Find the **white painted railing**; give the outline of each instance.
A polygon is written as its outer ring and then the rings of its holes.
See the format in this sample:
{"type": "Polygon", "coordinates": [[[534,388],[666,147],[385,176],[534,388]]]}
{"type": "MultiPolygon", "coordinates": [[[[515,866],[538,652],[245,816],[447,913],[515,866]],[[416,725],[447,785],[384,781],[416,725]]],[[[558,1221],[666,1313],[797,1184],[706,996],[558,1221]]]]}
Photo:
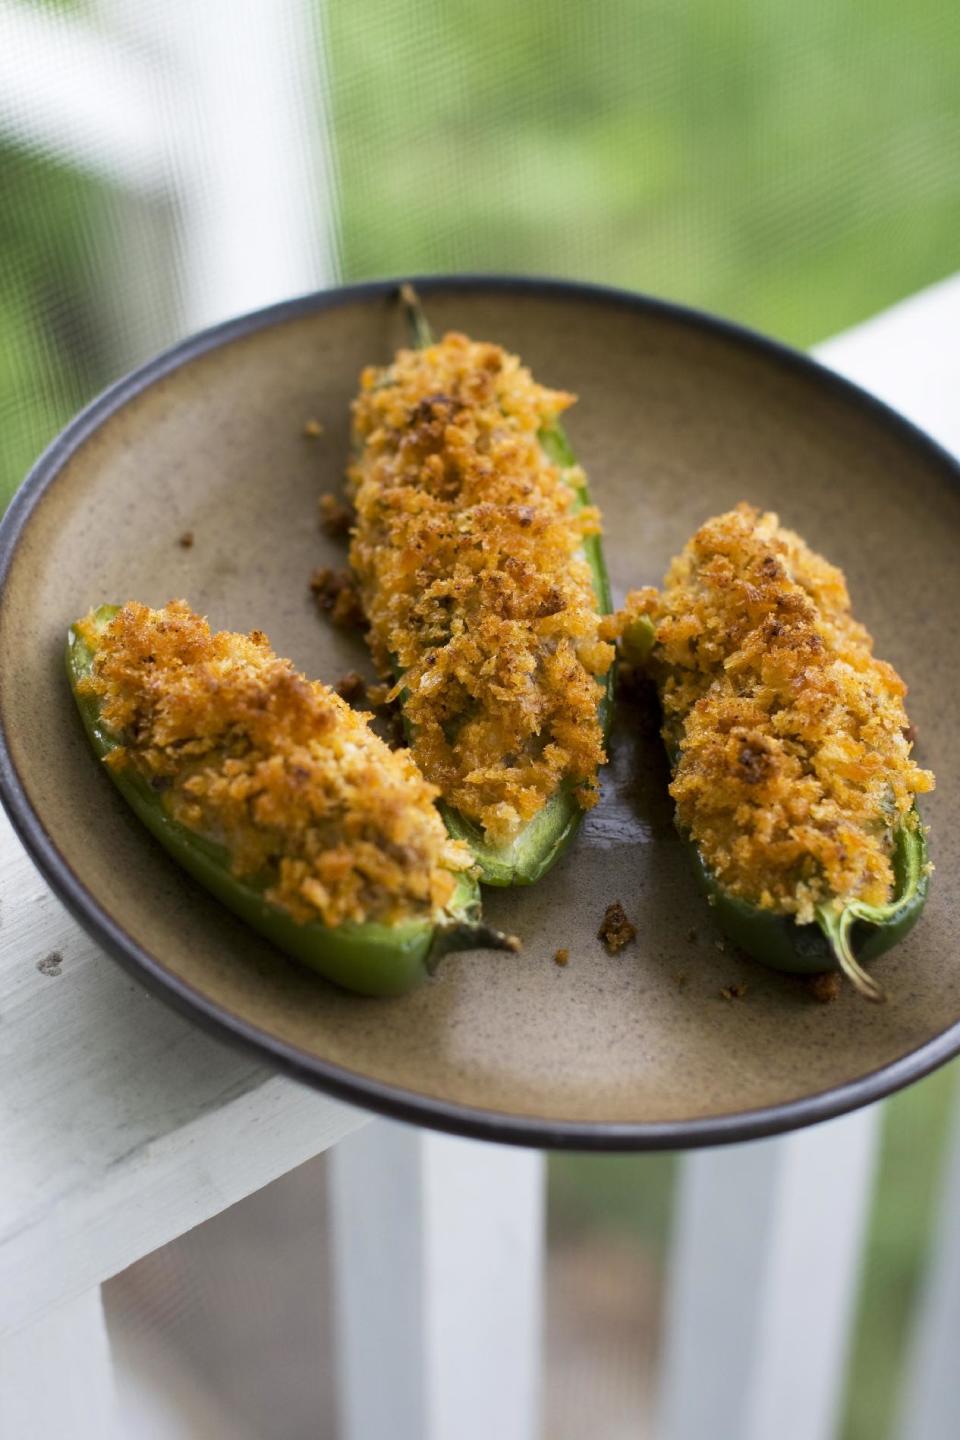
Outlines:
{"type": "MultiPolygon", "coordinates": [[[[658,1440],[700,1440],[707,1435],[737,1440],[828,1440],[835,1434],[848,1330],[852,1319],[880,1132],[882,1104],[783,1138],[688,1156],[683,1165],[670,1283],[658,1440]]],[[[933,287],[817,349],[819,359],[905,413],[948,448],[960,454],[960,277],[933,287]]],[[[960,1375],[954,1360],[960,1316],[960,1119],[945,1193],[941,1231],[934,1255],[929,1297],[920,1322],[900,1440],[947,1440],[960,1434],[960,1375]]]]}
{"type": "MultiPolygon", "coordinates": [[[[99,952],[40,881],[5,821],[0,819],[0,887],[5,915],[0,948],[0,1434],[7,1440],[54,1435],[72,1440],[118,1433],[98,1286],[125,1266],[330,1146],[341,1410],[345,1440],[535,1439],[538,1427],[543,1248],[543,1157],[452,1139],[378,1121],[284,1079],[219,1044],[152,1000],[99,952]]],[[[97,28],[0,0],[0,132],[143,195],[162,195],[176,208],[187,279],[181,322],[185,329],[337,279],[336,200],[313,6],[293,0],[173,0],[142,7],[102,0],[97,28]],[[158,85],[155,55],[169,80],[158,85]]],[[[882,1106],[791,1137],[687,1157],[681,1172],[658,1423],[659,1440],[827,1440],[834,1433],[882,1106]]],[[[823,348],[821,358],[879,393],[959,451],[960,281],[929,291],[823,348]]],[[[960,1127],[958,1122],[901,1419],[901,1440],[954,1440],[960,1408],[960,1374],[952,1360],[960,1317],[960,1127]]]]}

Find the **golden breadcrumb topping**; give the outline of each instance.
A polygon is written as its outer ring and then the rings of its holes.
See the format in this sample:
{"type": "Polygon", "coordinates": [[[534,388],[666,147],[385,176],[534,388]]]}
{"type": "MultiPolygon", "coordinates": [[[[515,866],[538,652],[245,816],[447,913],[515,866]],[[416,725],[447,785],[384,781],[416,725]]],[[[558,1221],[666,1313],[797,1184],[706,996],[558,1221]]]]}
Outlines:
{"type": "Polygon", "coordinates": [[[266,883],[266,898],[301,922],[320,920],[327,924],[437,917],[454,892],[457,872],[471,866],[469,848],[449,838],[434,802],[437,790],[423,779],[407,751],[393,751],[367,727],[368,716],[355,712],[332,690],[297,673],[291,663],[274,655],[264,634],[216,633],[181,600],[156,611],[130,601],[101,632],[92,614],[74,628],[95,653],[91,674],[79,687],[81,694],[97,697],[102,722],[122,743],[106,757],[112,767],[135,770],[154,790],[173,819],[229,850],[235,875],[266,883]]]}
{"type": "Polygon", "coordinates": [[[539,386],[517,359],[497,346],[450,334],[425,350],[401,350],[388,369],[366,369],[353,415],[360,456],[348,474],[358,517],[349,557],[357,575],[375,661],[382,672],[400,678],[414,759],[451,805],[483,828],[492,844],[507,842],[565,782],[586,808],[596,802],[596,770],[606,757],[598,711],[600,684],[613,660],[613,647],[598,637],[599,607],[582,544],[601,530],[598,510],[580,503],[583,470],[552,464],[539,440],[575,397],[539,386]]]}
{"type": "Polygon", "coordinates": [[[709,867],[728,893],[809,923],[818,904],[856,899],[882,905],[893,897],[892,832],[899,823],[915,824],[914,797],[933,788],[933,776],[911,760],[912,738],[903,701],[907,689],[894,668],[872,655],[872,640],[852,615],[844,576],[769,514],[743,504],[703,525],[668,570],[662,595],[651,589],[632,593],[618,622],[621,628],[641,614],[655,621],[656,635],[649,663],[662,699],[665,739],[675,767],[671,788],[680,825],[694,840],[709,867]]]}

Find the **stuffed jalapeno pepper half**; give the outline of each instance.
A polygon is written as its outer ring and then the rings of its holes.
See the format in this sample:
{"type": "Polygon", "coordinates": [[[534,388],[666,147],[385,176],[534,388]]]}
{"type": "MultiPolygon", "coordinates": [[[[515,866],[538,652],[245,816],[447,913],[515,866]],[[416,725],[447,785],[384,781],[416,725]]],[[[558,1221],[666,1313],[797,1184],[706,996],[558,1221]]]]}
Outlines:
{"type": "Polygon", "coordinates": [[[393,752],[339,696],[274,654],[263,634],[216,633],[181,600],[156,611],[136,603],[101,607],[73,625],[67,640],[67,673],[91,744],[133,810],[171,854],[224,904],[285,951],[344,987],[371,995],[399,995],[423,979],[447,949],[516,946],[478,923],[478,891],[469,847],[449,837],[435,804],[436,790],[422,778],[406,751],[393,752]]]}
{"type": "Polygon", "coordinates": [[[662,593],[647,589],[630,595],[621,621],[623,658],[647,666],[659,690],[678,826],[693,848],[696,868],[723,929],[748,953],[776,968],[807,974],[839,967],[866,998],[881,999],[884,993],[859,964],[891,947],[914,923],[925,900],[928,879],[925,834],[914,802],[933,787],[934,781],[911,757],[913,733],[904,708],[905,685],[891,665],[873,656],[871,637],[852,616],[844,576],[768,513],[743,505],[704,524],[669,568],[662,593]]]}
{"type": "Polygon", "coordinates": [[[498,346],[451,333],[434,344],[410,291],[415,347],[401,350],[389,367],[366,369],[353,411],[356,449],[347,484],[357,512],[350,555],[367,621],[374,663],[394,682],[414,759],[427,779],[439,789],[449,831],[469,842],[483,881],[496,885],[528,884],[538,879],[562,852],[598,793],[598,769],[605,759],[608,689],[615,649],[597,633],[611,602],[599,542],[601,522],[558,420],[575,397],[540,386],[518,359],[498,346]]]}

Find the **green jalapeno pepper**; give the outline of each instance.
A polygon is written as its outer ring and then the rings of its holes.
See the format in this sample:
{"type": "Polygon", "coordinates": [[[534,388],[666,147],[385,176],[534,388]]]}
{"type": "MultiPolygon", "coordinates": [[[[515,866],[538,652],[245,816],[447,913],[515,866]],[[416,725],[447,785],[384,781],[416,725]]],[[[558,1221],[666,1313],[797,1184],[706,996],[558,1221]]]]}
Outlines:
{"type": "MultiPolygon", "coordinates": [[[[466,842],[472,850],[483,883],[499,887],[535,884],[567,849],[579,828],[584,812],[577,799],[574,786],[566,781],[508,844],[494,847],[485,840],[482,830],[450,806],[441,802],[440,808],[451,835],[466,842]]],[[[606,615],[612,612],[611,590],[599,536],[587,536],[582,546],[591,574],[599,613],[606,615]]],[[[550,462],[566,470],[577,463],[562,425],[557,421],[539,431],[539,441],[550,462]]],[[[431,330],[413,287],[405,284],[400,291],[415,348],[424,348],[433,343],[431,330]]],[[[598,714],[605,739],[608,735],[613,686],[613,666],[604,681],[598,683],[598,714]]],[[[592,502],[586,479],[574,487],[574,514],[592,502]]]]}
{"type": "Polygon", "coordinates": [[[815,923],[800,925],[790,915],[779,915],[727,894],[705,863],[696,847],[690,843],[698,879],[724,932],[736,945],[771,968],[790,973],[810,975],[840,969],[864,998],[882,1002],[886,997],[881,987],[862,968],[861,961],[875,958],[894,946],[913,927],[925,903],[928,888],[926,843],[923,828],[914,809],[909,822],[902,822],[893,833],[894,898],[887,904],[875,907],[856,900],[817,906],[815,923]]]}
{"type": "MultiPolygon", "coordinates": [[[[239,878],[232,873],[229,851],[221,845],[170,817],[160,796],[132,767],[122,771],[108,766],[113,781],[134,812],[170,855],[231,911],[282,950],[340,986],[367,996],[395,996],[405,993],[432,974],[445,952],[482,947],[517,950],[518,942],[480,923],[479,885],[472,876],[461,876],[442,923],[416,918],[394,924],[349,922],[330,927],[318,921],[302,923],[264,897],[265,882],[239,878]]],[[[122,742],[101,723],[98,699],[76,692],[80,681],[90,675],[95,653],[73,628],[67,633],[66,672],[91,746],[101,761],[122,742]]],[[[116,614],[119,607],[103,605],[94,614],[96,629],[103,631],[116,614]]]]}
{"type": "MultiPolygon", "coordinates": [[[[827,902],[817,907],[814,923],[799,925],[793,917],[762,908],[728,893],[707,865],[695,844],[684,836],[692,857],[696,876],[724,933],[742,950],[769,967],[786,973],[813,975],[839,969],[865,998],[879,1003],[887,999],[883,990],[863,969],[860,962],[878,957],[900,941],[917,921],[928,895],[928,868],[925,833],[916,806],[892,831],[893,899],[883,906],[874,906],[855,899],[841,903],[827,902]]],[[[620,642],[621,654],[628,663],[641,666],[648,660],[655,640],[655,626],[648,616],[639,616],[627,624],[620,642]]],[[[667,742],[668,759],[674,768],[676,750],[667,742]]]]}

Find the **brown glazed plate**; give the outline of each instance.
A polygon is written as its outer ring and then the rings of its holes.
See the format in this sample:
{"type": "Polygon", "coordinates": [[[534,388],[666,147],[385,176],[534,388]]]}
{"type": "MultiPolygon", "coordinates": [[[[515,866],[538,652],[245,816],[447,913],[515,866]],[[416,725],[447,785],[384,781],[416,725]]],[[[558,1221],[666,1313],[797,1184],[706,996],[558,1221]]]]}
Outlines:
{"type": "Polygon", "coordinates": [[[660,581],[670,558],[704,519],[744,498],[777,512],[847,574],[856,613],[907,680],[921,761],[936,770],[939,789],[923,803],[936,869],[926,910],[911,936],[871,967],[891,996],[887,1006],[868,1006],[847,988],[833,1004],[816,1004],[804,982],[767,971],[723,948],[673,828],[663,760],[649,714],[621,711],[600,801],[562,862],[535,888],[486,894],[488,919],[524,937],[520,956],[478,952],[447,957],[433,981],[403,999],[373,1002],[340,992],[273,951],[180,872],[127,810],[87,748],[64,677],[62,653],[68,623],[102,601],[187,599],[219,628],[261,629],[308,674],[333,682],[350,668],[371,674],[362,638],[334,631],[318,614],[307,587],[315,566],[344,564],[343,551],[316,526],[317,494],[339,487],[348,449],[349,407],[363,365],[384,361],[404,339],[393,282],[323,292],[232,321],[180,344],[105,392],[51,445],[11,504],[0,529],[0,778],[4,803],[34,860],[80,922],[143,982],[218,1035],[244,1043],[300,1079],[368,1108],[459,1133],[521,1144],[612,1150],[692,1147],[774,1133],[844,1112],[908,1084],[960,1050],[960,968],[956,964],[958,828],[949,809],[959,773],[960,490],[956,463],[899,416],[802,356],[735,327],[675,306],[604,288],[532,279],[450,277],[418,280],[435,331],[456,328],[517,350],[544,382],[579,393],[567,427],[605,517],[607,559],[618,601],[628,588],[660,581]],[[606,905],[620,899],[639,930],[635,943],[612,958],[595,938],[606,905]],[[322,423],[320,438],[304,437],[307,419],[322,423]]]}

